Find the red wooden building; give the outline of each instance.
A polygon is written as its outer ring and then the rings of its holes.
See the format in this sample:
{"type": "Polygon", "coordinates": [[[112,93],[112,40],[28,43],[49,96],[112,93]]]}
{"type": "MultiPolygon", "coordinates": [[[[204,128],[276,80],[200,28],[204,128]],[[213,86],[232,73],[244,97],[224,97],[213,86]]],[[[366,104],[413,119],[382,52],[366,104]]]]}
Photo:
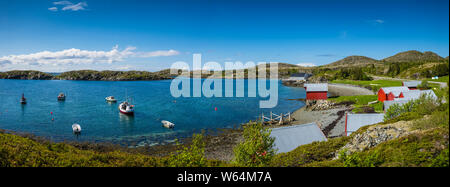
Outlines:
{"type": "Polygon", "coordinates": [[[304,87],[306,91],[306,99],[309,100],[325,100],[327,99],[328,89],[328,84],[326,83],[321,83],[319,84],[305,84],[304,87]]]}
{"type": "Polygon", "coordinates": [[[387,100],[390,101],[394,100],[396,98],[402,98],[403,96],[403,92],[408,92],[410,88],[403,86],[399,87],[386,87],[380,88],[380,90],[378,92],[378,101],[383,102],[387,100]]]}

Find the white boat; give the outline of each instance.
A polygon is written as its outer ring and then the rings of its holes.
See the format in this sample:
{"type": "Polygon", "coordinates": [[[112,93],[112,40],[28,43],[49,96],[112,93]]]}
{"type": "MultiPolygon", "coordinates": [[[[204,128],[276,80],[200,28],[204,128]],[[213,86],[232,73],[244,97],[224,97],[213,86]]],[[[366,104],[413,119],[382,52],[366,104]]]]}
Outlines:
{"type": "Polygon", "coordinates": [[[119,106],[119,111],[124,114],[130,115],[134,115],[134,105],[132,105],[126,101],[124,102],[122,102],[119,106]]]}
{"type": "Polygon", "coordinates": [[[118,100],[114,98],[116,97],[112,96],[109,96],[105,98],[106,100],[106,101],[111,102],[115,102],[118,100]]]}
{"type": "Polygon", "coordinates": [[[171,129],[169,128],[174,128],[175,126],[176,125],[168,121],[164,120],[161,121],[161,122],[163,125],[163,127],[167,128],[171,129]]]}
{"type": "Polygon", "coordinates": [[[81,126],[78,124],[74,124],[72,125],[73,133],[79,134],[77,133],[81,133],[81,126]]]}

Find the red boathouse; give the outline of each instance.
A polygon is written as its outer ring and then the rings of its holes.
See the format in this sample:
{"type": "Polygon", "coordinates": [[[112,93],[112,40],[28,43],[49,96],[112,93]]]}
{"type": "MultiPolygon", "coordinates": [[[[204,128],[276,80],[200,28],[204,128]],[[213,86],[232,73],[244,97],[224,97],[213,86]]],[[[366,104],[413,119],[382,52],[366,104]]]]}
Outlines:
{"type": "Polygon", "coordinates": [[[306,100],[325,100],[327,99],[328,89],[328,84],[326,83],[322,83],[318,84],[305,84],[304,87],[306,91],[306,100]]]}

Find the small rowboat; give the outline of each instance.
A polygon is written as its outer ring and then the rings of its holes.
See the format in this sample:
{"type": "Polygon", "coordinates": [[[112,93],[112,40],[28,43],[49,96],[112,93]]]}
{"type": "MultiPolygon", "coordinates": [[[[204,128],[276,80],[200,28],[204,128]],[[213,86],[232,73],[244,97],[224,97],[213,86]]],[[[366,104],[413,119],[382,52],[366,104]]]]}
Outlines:
{"type": "Polygon", "coordinates": [[[74,124],[72,125],[73,133],[77,134],[81,133],[81,126],[78,124],[74,124]]]}
{"type": "Polygon", "coordinates": [[[117,98],[116,100],[114,96],[109,96],[104,99],[108,102],[117,102],[117,98]]]}
{"type": "Polygon", "coordinates": [[[168,121],[164,120],[163,120],[160,122],[164,125],[161,125],[166,128],[170,128],[169,129],[176,127],[174,126],[176,125],[168,121]]]}

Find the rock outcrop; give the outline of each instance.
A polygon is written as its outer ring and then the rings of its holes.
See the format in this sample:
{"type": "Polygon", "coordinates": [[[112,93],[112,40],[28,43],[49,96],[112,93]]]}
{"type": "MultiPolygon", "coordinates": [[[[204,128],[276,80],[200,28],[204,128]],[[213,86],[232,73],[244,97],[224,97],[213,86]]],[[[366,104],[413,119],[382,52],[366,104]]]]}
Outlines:
{"type": "Polygon", "coordinates": [[[391,124],[381,125],[377,125],[369,127],[365,132],[359,134],[355,134],[350,142],[348,143],[335,153],[336,157],[334,158],[337,159],[342,151],[347,155],[351,154],[355,152],[359,152],[376,146],[384,142],[394,139],[409,135],[414,132],[410,127],[412,122],[401,121],[391,124]]]}
{"type": "Polygon", "coordinates": [[[314,111],[327,110],[332,108],[336,105],[332,102],[327,100],[307,100],[305,104],[305,108],[310,111],[314,111]]]}

